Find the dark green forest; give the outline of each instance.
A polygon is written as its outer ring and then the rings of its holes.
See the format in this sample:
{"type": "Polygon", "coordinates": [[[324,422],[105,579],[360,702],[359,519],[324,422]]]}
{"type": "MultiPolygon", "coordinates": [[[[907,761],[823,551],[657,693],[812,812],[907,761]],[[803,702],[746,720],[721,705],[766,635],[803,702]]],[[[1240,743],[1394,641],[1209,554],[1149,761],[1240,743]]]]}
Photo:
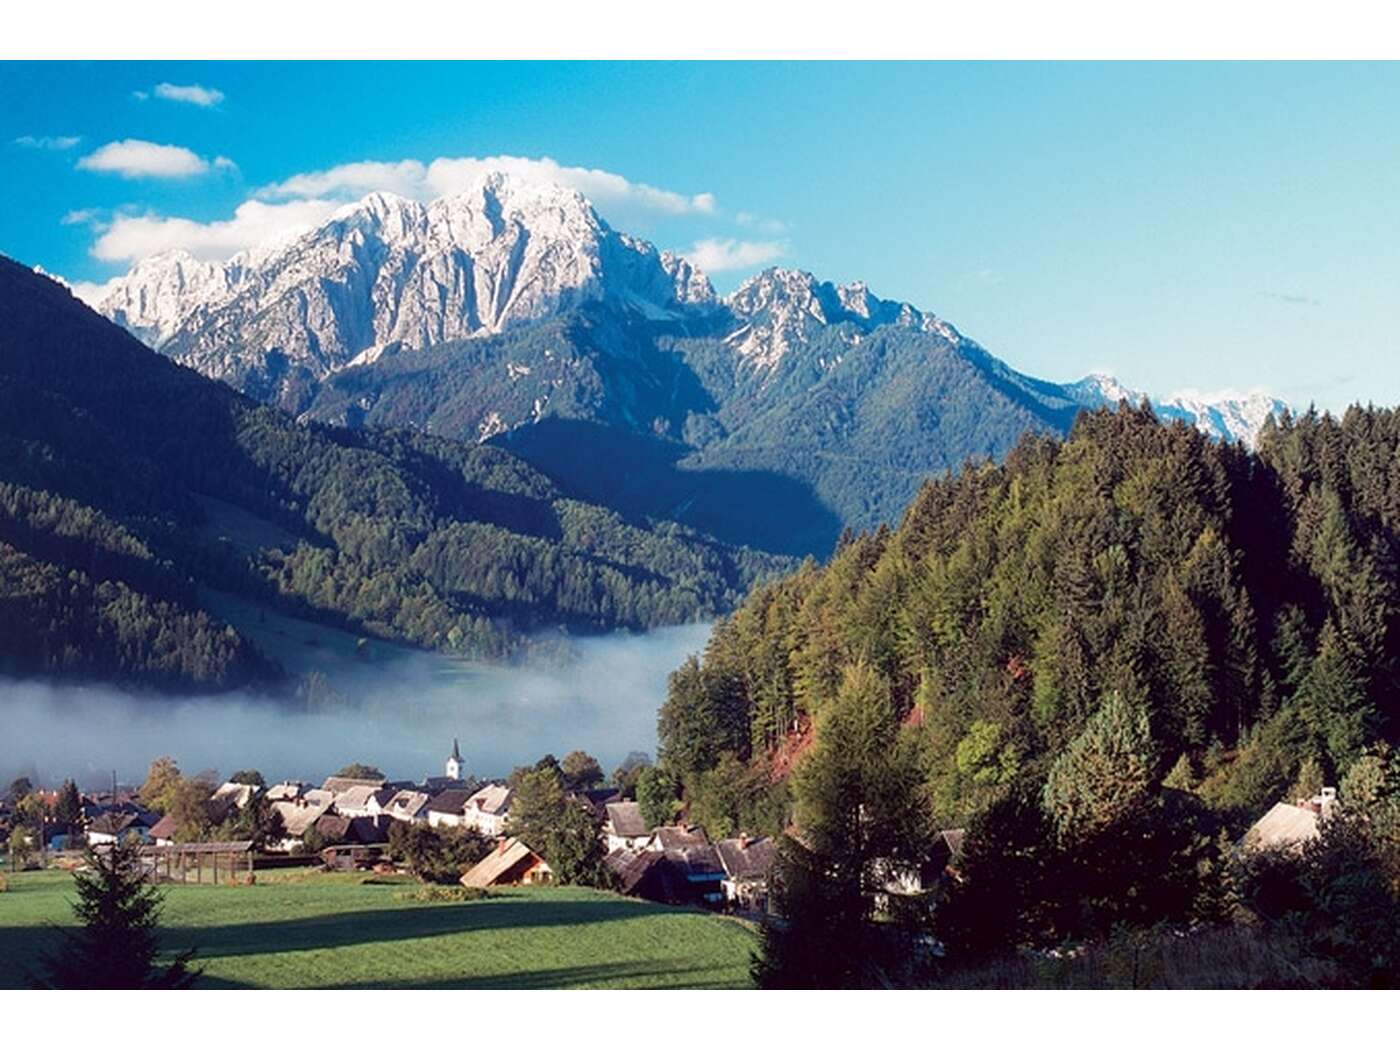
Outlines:
{"type": "Polygon", "coordinates": [[[924,740],[930,798],[942,823],[962,823],[1017,781],[1042,779],[1108,697],[1116,694],[1147,713],[1159,777],[1174,772],[1222,809],[1252,810],[1282,792],[1307,757],[1334,779],[1400,716],[1397,560],[1400,555],[1400,412],[1353,408],[1340,420],[1312,413],[1266,426],[1257,454],[1155,419],[1148,408],[1083,413],[1068,440],[1028,433],[1001,464],[977,463],[927,482],[897,528],[847,537],[828,566],[808,562],[790,577],[761,586],[718,629],[702,660],[678,671],[661,722],[663,745],[676,772],[695,778],[727,756],[763,763],[798,736],[836,691],[847,666],[869,664],[887,685],[905,726],[924,740]]]}
{"type": "Polygon", "coordinates": [[[294,421],[154,353],[79,303],[59,284],[0,258],[0,673],[57,675],[163,688],[221,689],[275,681],[279,670],[200,606],[206,589],[234,593],[300,617],[378,637],[474,657],[507,659],[529,648],[528,635],[547,626],[583,633],[694,621],[731,609],[756,579],[784,568],[784,559],[726,545],[675,523],[632,517],[568,497],[550,480],[505,450],[413,433],[345,430],[294,421]],[[211,520],[211,501],[233,508],[255,537],[211,520]]]}
{"type": "MultiPolygon", "coordinates": [[[[1272,804],[1339,783],[1360,847],[1327,838],[1309,864],[1361,864],[1324,877],[1316,866],[1294,883],[1363,886],[1395,916],[1393,896],[1366,866],[1378,850],[1400,880],[1400,765],[1392,748],[1400,714],[1397,558],[1400,554],[1400,411],[1353,408],[1340,419],[1311,412],[1267,426],[1256,454],[1126,405],[1081,415],[1067,440],[1028,433],[1002,463],[978,462],[926,483],[897,528],[846,536],[831,562],[761,586],[715,632],[706,652],[674,673],[659,720],[661,762],[694,818],[719,827],[777,834],[791,830],[788,887],[829,910],[843,872],[868,872],[874,835],[890,819],[909,827],[908,798],[888,785],[912,783],[924,827],[900,838],[907,857],[934,828],[968,827],[970,846],[952,903],[939,908],[941,938],[970,956],[993,945],[1106,935],[1120,923],[1220,919],[1238,903],[1230,843],[1272,804]],[[832,827],[857,865],[842,865],[839,853],[812,859],[832,827]],[[866,722],[852,721],[861,704],[879,708],[866,722]]],[[[769,963],[797,950],[778,936],[769,963]]],[[[821,978],[836,984],[860,979],[847,973],[821,978]]]]}
{"type": "Polygon", "coordinates": [[[729,542],[800,556],[828,557],[844,522],[863,529],[897,519],[926,476],[957,466],[968,456],[1002,457],[1027,428],[1064,435],[1078,410],[1062,388],[1016,373],[969,341],[886,323],[872,328],[853,317],[816,328],[770,370],[747,363],[724,338],[735,322],[725,311],[701,312],[683,322],[643,320],[600,303],[495,336],[394,354],[326,377],[304,410],[307,417],[342,426],[412,428],[470,441],[505,424],[523,423],[489,438],[568,486],[569,494],[631,513],[673,518],[729,542]]]}

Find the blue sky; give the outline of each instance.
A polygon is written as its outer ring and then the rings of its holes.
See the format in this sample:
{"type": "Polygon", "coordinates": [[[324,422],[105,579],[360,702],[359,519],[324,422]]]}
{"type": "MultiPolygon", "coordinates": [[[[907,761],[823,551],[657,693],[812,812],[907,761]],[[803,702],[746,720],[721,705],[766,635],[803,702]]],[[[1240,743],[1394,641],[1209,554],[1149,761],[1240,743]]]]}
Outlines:
{"type": "Polygon", "coordinates": [[[1016,368],[1057,381],[1102,369],[1151,392],[1265,388],[1298,404],[1400,403],[1400,169],[1400,66],[1357,64],[428,64],[112,63],[0,64],[0,251],[78,281],[105,281],[145,250],[184,241],[211,255],[309,213],[305,200],[343,199],[376,182],[430,193],[435,158],[546,158],[602,191],[595,203],[614,225],[710,261],[721,291],[768,262],[797,266],[836,281],[864,279],[876,293],[939,313],[1016,368]]]}

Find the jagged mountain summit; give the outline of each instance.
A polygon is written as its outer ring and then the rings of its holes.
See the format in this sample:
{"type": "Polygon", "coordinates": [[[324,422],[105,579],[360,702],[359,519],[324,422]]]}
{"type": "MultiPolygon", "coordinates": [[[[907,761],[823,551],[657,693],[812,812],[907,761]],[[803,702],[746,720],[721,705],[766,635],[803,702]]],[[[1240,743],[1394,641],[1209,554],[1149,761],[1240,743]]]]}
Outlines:
{"type": "MultiPolygon", "coordinates": [[[[394,426],[509,447],[583,496],[631,512],[677,519],[724,539],[791,553],[826,553],[841,527],[895,521],[923,478],[979,456],[999,457],[1029,428],[1065,434],[1079,410],[1142,397],[1102,375],[1065,385],[1018,373],[942,319],[908,303],[881,299],[862,283],[836,285],[797,269],[772,268],[752,276],[723,298],[686,259],[612,229],[578,192],[492,173],[462,193],[425,204],[379,192],[345,208],[315,229],[213,264],[176,252],[146,260],[111,286],[96,307],[153,347],[244,392],[309,419],[346,426],[394,426]]],[[[1153,402],[1161,413],[1221,437],[1251,443],[1274,401],[1214,403],[1179,399],[1153,402]]]]}
{"type": "Polygon", "coordinates": [[[1289,407],[1285,402],[1266,393],[1256,391],[1242,395],[1224,395],[1212,398],[1196,394],[1179,394],[1166,398],[1155,398],[1143,391],[1126,387],[1112,376],[1096,373],[1064,386],[1070,396],[1089,409],[1126,401],[1135,405],[1147,400],[1157,416],[1165,420],[1180,420],[1219,440],[1241,442],[1252,449],[1266,421],[1272,417],[1277,417],[1289,407]]]}
{"type": "Polygon", "coordinates": [[[337,212],[323,225],[283,243],[240,253],[224,264],[201,262],[180,251],[146,259],[107,291],[95,307],[155,348],[259,398],[292,408],[317,381],[346,366],[372,361],[389,346],[419,349],[444,342],[497,334],[515,325],[558,315],[589,301],[612,299],[650,318],[667,318],[678,306],[713,301],[711,284],[683,258],[611,229],[577,191],[491,174],[461,193],[426,204],[377,192],[337,212]]]}

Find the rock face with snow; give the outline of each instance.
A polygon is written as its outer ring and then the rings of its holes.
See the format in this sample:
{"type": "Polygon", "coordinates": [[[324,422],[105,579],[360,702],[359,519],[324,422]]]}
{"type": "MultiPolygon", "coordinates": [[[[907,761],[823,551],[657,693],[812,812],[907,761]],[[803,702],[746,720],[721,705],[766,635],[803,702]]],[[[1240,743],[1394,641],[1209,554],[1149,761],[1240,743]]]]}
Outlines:
{"type": "Polygon", "coordinates": [[[648,318],[668,318],[677,308],[714,299],[708,280],[683,259],[611,229],[579,193],[559,186],[531,184],[493,173],[463,193],[425,204],[378,192],[336,213],[323,225],[277,247],[242,253],[224,264],[198,262],[182,252],[146,259],[96,303],[97,309],[152,345],[204,373],[296,410],[317,381],[357,360],[371,360],[387,345],[416,348],[499,333],[511,327],[566,312],[586,302],[609,299],[648,318]]]}
{"type": "Polygon", "coordinates": [[[1063,387],[1077,403],[1089,408],[1117,405],[1121,400],[1136,405],[1146,399],[1158,417],[1165,420],[1180,420],[1214,438],[1225,441],[1239,441],[1252,449],[1266,421],[1289,408],[1286,403],[1265,393],[1257,392],[1236,396],[1207,397],[1196,394],[1178,394],[1165,399],[1152,397],[1144,392],[1126,387],[1113,377],[1097,373],[1063,387]]]}
{"type": "MultiPolygon", "coordinates": [[[[934,314],[874,295],[863,283],[836,285],[795,269],[765,269],[721,299],[692,263],[611,228],[577,192],[492,174],[460,194],[425,204],[377,192],[347,207],[311,231],[211,264],[178,252],[148,259],[112,285],[97,307],[154,347],[255,397],[312,419],[337,425],[406,427],[471,441],[502,443],[588,498],[633,513],[677,519],[726,540],[795,553],[826,553],[843,524],[864,527],[897,520],[923,478],[977,457],[1003,455],[1028,429],[1065,434],[1079,411],[1144,397],[1104,375],[1060,385],[1018,373],[934,314]]],[[[1262,395],[1221,401],[1186,396],[1151,401],[1160,416],[1184,421],[1218,438],[1251,442],[1280,402],[1262,395]]]]}

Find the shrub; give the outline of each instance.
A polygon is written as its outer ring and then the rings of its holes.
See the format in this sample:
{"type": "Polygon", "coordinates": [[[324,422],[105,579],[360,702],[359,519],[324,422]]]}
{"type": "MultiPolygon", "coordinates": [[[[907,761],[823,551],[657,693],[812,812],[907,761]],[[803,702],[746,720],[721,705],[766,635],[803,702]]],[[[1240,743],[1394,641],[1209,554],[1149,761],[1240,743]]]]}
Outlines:
{"type": "Polygon", "coordinates": [[[411,891],[401,891],[394,894],[396,900],[430,903],[447,902],[464,902],[484,899],[492,896],[487,890],[473,887],[430,884],[411,891]]]}

